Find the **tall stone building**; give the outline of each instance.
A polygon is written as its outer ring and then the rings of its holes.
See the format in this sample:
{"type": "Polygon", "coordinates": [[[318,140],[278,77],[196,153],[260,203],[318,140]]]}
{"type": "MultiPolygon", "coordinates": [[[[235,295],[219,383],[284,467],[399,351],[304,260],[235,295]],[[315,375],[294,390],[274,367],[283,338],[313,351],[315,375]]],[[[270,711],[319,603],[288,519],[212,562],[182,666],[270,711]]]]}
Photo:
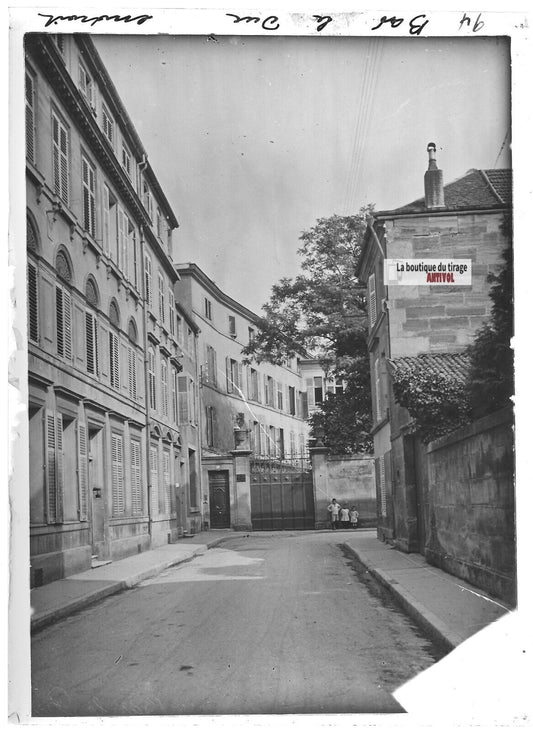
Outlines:
{"type": "Polygon", "coordinates": [[[296,358],[283,365],[243,363],[242,349],[257,332],[259,317],[225,293],[194,263],[177,265],[179,279],[175,287],[176,298],[190,311],[199,328],[198,345],[201,370],[200,396],[202,427],[202,481],[205,487],[204,498],[210,507],[210,527],[231,527],[249,529],[252,523],[249,480],[238,476],[238,456],[247,451],[252,458],[290,461],[306,456],[309,431],[307,420],[307,394],[299,362],[296,358]]]}
{"type": "Polygon", "coordinates": [[[378,506],[378,535],[406,551],[424,551],[431,524],[425,478],[421,473],[423,462],[420,441],[410,432],[408,411],[395,402],[393,388],[395,368],[399,365],[436,373],[449,372],[459,381],[464,379],[466,366],[463,351],[473,340],[477,330],[489,319],[491,308],[489,274],[498,272],[502,264],[502,253],[508,241],[501,224],[511,211],[511,172],[507,170],[471,170],[453,182],[443,186],[443,172],[438,168],[434,143],[428,145],[429,163],[424,180],[425,197],[397,209],[376,213],[368,226],[358,267],[358,277],[368,285],[368,344],[371,372],[374,447],[378,506]],[[468,259],[472,261],[472,280],[469,286],[443,285],[412,286],[386,285],[384,281],[384,259],[468,259]]]}
{"type": "Polygon", "coordinates": [[[196,330],[192,324],[186,346],[180,336],[173,287],[178,278],[172,260],[172,232],[179,225],[147,158],[146,151],[88,35],[26,35],[25,103],[26,107],[28,365],[29,393],[31,577],[33,585],[45,583],[105,561],[136,553],[200,527],[200,498],[198,432],[195,411],[197,392],[195,354],[196,330]],[[179,423],[184,421],[185,397],[189,405],[186,444],[179,423]]]}

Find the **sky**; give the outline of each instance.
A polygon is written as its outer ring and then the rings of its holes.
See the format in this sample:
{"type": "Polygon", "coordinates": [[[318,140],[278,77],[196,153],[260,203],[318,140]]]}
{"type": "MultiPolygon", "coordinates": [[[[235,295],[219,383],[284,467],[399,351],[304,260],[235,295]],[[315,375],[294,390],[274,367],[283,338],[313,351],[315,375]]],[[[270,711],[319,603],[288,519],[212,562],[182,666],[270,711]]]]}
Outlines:
{"type": "Polygon", "coordinates": [[[508,42],[498,37],[437,38],[217,36],[216,41],[204,36],[94,36],[93,40],[147,151],[149,159],[181,226],[174,235],[174,259],[178,262],[195,261],[223,291],[257,313],[269,297],[273,283],[299,272],[299,236],[324,216],[353,214],[370,202],[379,210],[397,207],[422,196],[428,141],[437,143],[437,160],[447,184],[472,168],[510,167],[510,66],[508,42]]]}

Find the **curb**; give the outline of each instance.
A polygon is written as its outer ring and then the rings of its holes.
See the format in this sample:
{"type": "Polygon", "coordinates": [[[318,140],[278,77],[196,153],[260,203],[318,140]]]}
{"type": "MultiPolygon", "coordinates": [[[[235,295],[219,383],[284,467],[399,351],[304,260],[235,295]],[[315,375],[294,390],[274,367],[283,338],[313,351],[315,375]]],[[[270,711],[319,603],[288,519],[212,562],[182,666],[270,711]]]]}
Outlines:
{"type": "Polygon", "coordinates": [[[30,626],[32,634],[48,626],[104,599],[112,595],[134,587],[146,579],[156,576],[165,570],[174,566],[191,561],[192,559],[224,541],[230,536],[223,536],[208,543],[196,544],[195,548],[191,547],[192,553],[188,556],[180,556],[148,569],[129,578],[117,581],[109,586],[95,590],[83,596],[73,600],[63,606],[42,613],[31,618],[30,626]]]}
{"type": "Polygon", "coordinates": [[[344,543],[343,547],[350,552],[359,563],[363,567],[385,588],[386,588],[406,614],[430,637],[443,645],[449,652],[463,642],[462,638],[447,627],[430,611],[414,598],[412,594],[402,587],[385,571],[373,567],[362,559],[360,555],[351,545],[344,543]]]}

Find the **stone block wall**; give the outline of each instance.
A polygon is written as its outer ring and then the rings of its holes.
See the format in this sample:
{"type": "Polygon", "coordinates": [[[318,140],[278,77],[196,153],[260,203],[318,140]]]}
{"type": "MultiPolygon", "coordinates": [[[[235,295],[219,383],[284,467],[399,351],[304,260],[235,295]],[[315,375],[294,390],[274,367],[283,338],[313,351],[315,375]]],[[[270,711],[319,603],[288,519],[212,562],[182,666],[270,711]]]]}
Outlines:
{"type": "Polygon", "coordinates": [[[470,259],[472,263],[472,286],[440,285],[388,287],[388,296],[391,357],[418,355],[423,352],[449,352],[461,349],[472,342],[475,333],[489,317],[492,303],[489,297],[490,284],[487,280],[488,273],[497,273],[501,265],[505,240],[500,228],[503,218],[502,212],[481,212],[474,214],[453,214],[413,219],[398,219],[387,223],[387,258],[445,259],[470,259]]]}
{"type": "Polygon", "coordinates": [[[333,497],[344,507],[355,505],[359,513],[359,527],[375,527],[377,523],[375,473],[373,456],[332,456],[320,455],[318,461],[313,455],[313,472],[315,492],[315,512],[316,528],[330,527],[330,518],[327,507],[333,497]]]}
{"type": "Polygon", "coordinates": [[[425,554],[428,561],[513,605],[516,600],[515,495],[514,490],[514,440],[511,410],[502,410],[429,444],[427,449],[429,522],[425,554]]]}

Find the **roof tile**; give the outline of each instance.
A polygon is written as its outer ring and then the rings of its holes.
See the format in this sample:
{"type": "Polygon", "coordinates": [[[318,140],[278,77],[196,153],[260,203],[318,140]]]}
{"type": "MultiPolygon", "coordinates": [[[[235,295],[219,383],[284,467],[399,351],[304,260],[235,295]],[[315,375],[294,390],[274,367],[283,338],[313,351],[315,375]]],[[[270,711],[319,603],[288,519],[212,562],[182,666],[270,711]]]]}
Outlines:
{"type": "Polygon", "coordinates": [[[412,371],[413,375],[422,371],[451,377],[458,382],[465,383],[468,376],[470,361],[464,351],[457,353],[425,353],[417,356],[403,357],[387,360],[391,366],[393,379],[395,372],[402,371],[403,375],[412,371]]]}

